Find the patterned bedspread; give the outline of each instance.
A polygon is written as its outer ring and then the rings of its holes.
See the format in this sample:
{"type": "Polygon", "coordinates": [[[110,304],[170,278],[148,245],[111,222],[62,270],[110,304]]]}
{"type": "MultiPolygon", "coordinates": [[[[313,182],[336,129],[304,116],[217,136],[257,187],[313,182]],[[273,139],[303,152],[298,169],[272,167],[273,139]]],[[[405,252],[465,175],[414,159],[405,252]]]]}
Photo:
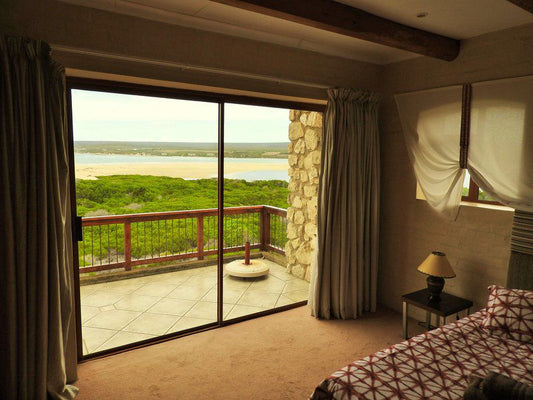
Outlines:
{"type": "Polygon", "coordinates": [[[533,345],[491,335],[480,326],[485,314],[483,310],[463,319],[417,336],[353,363],[336,372],[322,382],[315,390],[310,399],[363,399],[367,400],[390,399],[414,400],[427,399],[462,399],[470,374],[484,376],[491,371],[500,373],[527,384],[533,384],[533,345]]]}

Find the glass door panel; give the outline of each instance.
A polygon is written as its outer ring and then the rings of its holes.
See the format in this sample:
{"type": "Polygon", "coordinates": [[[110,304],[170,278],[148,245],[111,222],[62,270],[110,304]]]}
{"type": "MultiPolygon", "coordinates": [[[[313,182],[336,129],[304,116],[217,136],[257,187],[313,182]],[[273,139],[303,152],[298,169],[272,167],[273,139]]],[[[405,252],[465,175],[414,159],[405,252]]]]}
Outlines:
{"type": "Polygon", "coordinates": [[[232,104],[225,103],[224,152],[224,271],[223,309],[224,319],[233,319],[306,300],[294,295],[294,291],[309,287],[307,283],[288,273],[284,250],[286,242],[289,170],[288,159],[289,141],[288,137],[289,109],[284,109],[232,104]]]}
{"type": "Polygon", "coordinates": [[[73,89],[72,104],[77,206],[77,214],[82,217],[83,240],[78,243],[83,354],[90,354],[217,322],[217,304],[218,104],[213,103],[73,89]]]}

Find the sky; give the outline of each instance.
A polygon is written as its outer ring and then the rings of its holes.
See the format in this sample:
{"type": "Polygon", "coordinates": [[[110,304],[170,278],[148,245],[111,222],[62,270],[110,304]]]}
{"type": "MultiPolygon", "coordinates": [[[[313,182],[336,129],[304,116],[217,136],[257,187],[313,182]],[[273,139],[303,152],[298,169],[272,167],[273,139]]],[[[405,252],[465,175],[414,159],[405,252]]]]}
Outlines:
{"type": "MultiPolygon", "coordinates": [[[[75,89],[72,93],[74,141],[146,141],[173,142],[217,142],[217,132],[218,104],[195,101],[170,99],[81,90],[75,89]]],[[[233,104],[225,103],[225,139],[227,143],[246,142],[251,143],[288,142],[289,109],[283,109],[233,104]]]]}

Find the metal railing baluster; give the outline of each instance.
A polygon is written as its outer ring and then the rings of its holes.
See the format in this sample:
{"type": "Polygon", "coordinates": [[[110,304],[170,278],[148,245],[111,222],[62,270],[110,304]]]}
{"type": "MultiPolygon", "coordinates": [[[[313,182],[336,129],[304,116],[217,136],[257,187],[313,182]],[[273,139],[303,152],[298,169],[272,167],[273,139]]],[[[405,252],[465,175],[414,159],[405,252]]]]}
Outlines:
{"type": "MultiPolygon", "coordinates": [[[[205,209],[158,213],[147,213],[83,218],[84,241],[80,243],[81,248],[80,273],[120,268],[130,270],[133,266],[178,260],[195,259],[203,260],[206,256],[216,254],[217,246],[213,245],[212,231],[218,226],[217,209],[205,209]],[[107,251],[107,256],[103,256],[104,246],[107,251]],[[90,265],[86,262],[90,252],[90,265]],[[119,228],[125,232],[120,236],[119,228]],[[116,257],[110,256],[114,250],[116,257]],[[119,255],[123,252],[123,259],[119,255]],[[114,232],[114,244],[112,238],[114,232]]],[[[253,249],[271,250],[283,254],[286,238],[284,232],[287,226],[286,210],[268,206],[225,207],[224,232],[224,252],[234,252],[243,250],[246,240],[250,241],[253,249]]]]}

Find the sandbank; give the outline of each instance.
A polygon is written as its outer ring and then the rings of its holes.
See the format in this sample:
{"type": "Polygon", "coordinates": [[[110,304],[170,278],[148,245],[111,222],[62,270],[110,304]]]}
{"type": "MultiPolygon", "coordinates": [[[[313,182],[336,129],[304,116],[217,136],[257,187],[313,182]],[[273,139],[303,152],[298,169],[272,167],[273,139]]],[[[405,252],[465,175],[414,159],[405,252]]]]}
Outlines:
{"type": "MultiPolygon", "coordinates": [[[[80,164],[76,165],[75,171],[77,179],[97,179],[98,176],[121,175],[145,175],[160,176],[179,177],[187,179],[195,179],[216,177],[217,173],[217,163],[180,162],[178,163],[127,163],[105,164],[80,164]]],[[[228,174],[251,171],[282,171],[288,169],[288,165],[256,162],[250,163],[225,162],[224,167],[224,173],[228,174]]]]}

